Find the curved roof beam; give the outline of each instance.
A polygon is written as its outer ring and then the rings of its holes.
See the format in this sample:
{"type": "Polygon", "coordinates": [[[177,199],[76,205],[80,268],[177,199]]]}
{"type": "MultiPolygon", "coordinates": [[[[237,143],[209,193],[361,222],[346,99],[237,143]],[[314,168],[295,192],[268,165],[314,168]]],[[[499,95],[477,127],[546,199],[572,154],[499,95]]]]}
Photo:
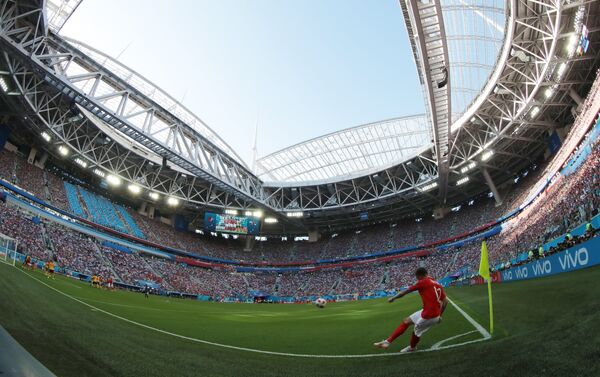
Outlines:
{"type": "Polygon", "coordinates": [[[348,178],[352,176],[369,174],[399,163],[405,159],[414,157],[419,150],[431,148],[429,134],[429,124],[425,115],[420,115],[392,119],[350,128],[306,141],[266,156],[257,161],[258,177],[275,185],[279,182],[313,183],[324,183],[348,178]]]}
{"type": "Polygon", "coordinates": [[[506,19],[505,10],[506,4],[504,0],[487,0],[483,2],[475,0],[446,0],[441,2],[444,19],[449,58],[450,75],[452,79],[451,97],[452,101],[452,121],[458,118],[471,104],[485,85],[495,67],[505,36],[505,29],[506,19]],[[459,87],[471,89],[459,91],[459,87]]]}
{"type": "MultiPolygon", "coordinates": [[[[80,41],[65,37],[61,37],[67,42],[96,61],[101,63],[105,68],[148,97],[170,112],[216,145],[226,153],[234,158],[241,164],[245,166],[243,159],[211,128],[182,104],[162,89],[135,71],[108,55],[80,41]]],[[[110,95],[118,94],[111,91],[110,95]]]]}
{"type": "Polygon", "coordinates": [[[439,201],[444,204],[446,198],[449,168],[449,136],[451,112],[451,83],[449,74],[450,70],[445,28],[441,5],[439,1],[428,2],[415,0],[400,1],[405,17],[410,36],[413,41],[413,50],[420,73],[422,85],[427,98],[429,114],[431,120],[435,154],[438,170],[439,201]]]}
{"type": "Polygon", "coordinates": [[[71,16],[76,10],[79,6],[83,0],[45,0],[46,6],[46,13],[48,22],[48,26],[51,31],[58,33],[62,28],[71,16]]]}
{"type": "MultiPolygon", "coordinates": [[[[581,31],[573,26],[573,21],[590,12],[597,12],[599,3],[582,1],[566,5],[558,0],[551,2],[533,2],[522,0],[507,0],[506,39],[495,70],[483,92],[469,108],[472,116],[462,116],[465,121],[452,130],[450,161],[450,185],[448,189],[448,202],[453,203],[480,192],[486,188],[471,182],[457,188],[456,179],[464,175],[477,174],[477,169],[468,170],[475,163],[488,168],[494,179],[506,180],[526,165],[528,156],[539,155],[544,145],[545,132],[554,125],[556,116],[563,114],[556,108],[566,109],[573,104],[564,95],[573,86],[585,85],[585,72],[590,72],[592,65],[566,52],[569,41],[581,31]],[[484,159],[480,158],[486,148],[491,148],[495,154],[509,157],[484,159]]],[[[437,155],[432,155],[430,147],[413,158],[380,171],[337,182],[318,182],[313,185],[281,182],[271,186],[257,179],[260,185],[256,195],[251,198],[251,204],[264,203],[280,213],[300,210],[309,213],[306,220],[356,213],[363,210],[397,204],[400,209],[412,207],[419,211],[430,209],[435,203],[436,187],[431,186],[438,176],[437,155]]],[[[22,76],[19,71],[7,69],[15,83],[24,82],[29,90],[21,93],[22,97],[31,93],[31,109],[43,115],[53,107],[42,105],[62,95],[55,91],[57,75],[50,67],[71,61],[69,53],[55,50],[55,46],[13,27],[14,11],[6,17],[0,17],[0,42],[4,48],[3,55],[22,64],[30,76],[22,76]],[[34,75],[37,81],[27,79],[34,75]]],[[[97,72],[80,72],[79,77],[71,77],[73,86],[59,83],[66,105],[60,117],[69,117],[69,98],[88,79],[87,91],[91,90],[97,80],[90,80],[97,72]]],[[[213,188],[227,180],[208,185],[204,179],[192,176],[204,186],[201,193],[192,192],[186,199],[202,203],[215,203],[213,188]],[[201,196],[208,199],[194,199],[201,196]]],[[[99,84],[96,89],[101,89],[96,100],[103,106],[119,98],[124,88],[109,89],[99,84]]],[[[82,131],[73,142],[93,146],[93,141],[87,141],[89,135],[82,131]]],[[[102,122],[111,125],[112,114],[107,111],[96,114],[102,122]]],[[[588,17],[590,33],[597,33],[598,18],[588,17]]],[[[55,118],[48,116],[50,127],[61,125],[55,118]]],[[[167,177],[167,184],[179,183],[181,176],[174,179],[167,177]]],[[[180,139],[175,138],[178,148],[186,146],[180,139]]],[[[130,151],[123,151],[130,154],[126,163],[133,162],[130,151]]],[[[225,200],[221,206],[236,204],[225,200]]],[[[132,172],[139,165],[131,163],[132,172]]],[[[117,80],[110,84],[123,84],[117,80]]],[[[422,83],[424,77],[419,69],[422,83]]],[[[70,130],[76,131],[76,124],[70,130]]],[[[228,172],[232,177],[236,172],[228,172]]]]}
{"type": "MultiPolygon", "coordinates": [[[[223,191],[248,201],[253,201],[262,206],[266,206],[264,201],[267,195],[264,191],[262,182],[241,162],[226,152],[213,140],[199,132],[190,121],[182,119],[176,108],[165,108],[166,102],[145,93],[145,88],[138,85],[140,81],[130,80],[108,68],[107,61],[99,62],[67,42],[58,35],[50,33],[44,38],[32,40],[29,33],[11,34],[15,25],[4,18],[0,24],[0,41],[6,46],[5,51],[18,55],[41,77],[71,102],[71,110],[78,105],[130,139],[142,145],[158,156],[204,180],[223,191]]],[[[5,14],[12,14],[14,6],[4,9],[5,14]]]]}

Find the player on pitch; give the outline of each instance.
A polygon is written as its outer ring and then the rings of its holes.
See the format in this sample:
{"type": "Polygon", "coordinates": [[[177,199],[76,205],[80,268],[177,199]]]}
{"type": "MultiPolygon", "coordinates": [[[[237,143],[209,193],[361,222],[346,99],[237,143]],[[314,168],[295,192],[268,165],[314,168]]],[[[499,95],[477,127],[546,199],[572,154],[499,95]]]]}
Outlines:
{"type": "Polygon", "coordinates": [[[441,322],[441,316],[445,309],[448,302],[444,291],[441,285],[436,281],[429,277],[426,269],[420,266],[415,272],[417,283],[387,300],[391,303],[397,299],[404,297],[407,294],[414,291],[418,291],[421,297],[423,304],[423,309],[416,312],[404,319],[395,331],[386,339],[380,342],[374,343],[375,348],[387,349],[394,340],[405,332],[411,324],[415,326],[410,340],[410,345],[401,350],[401,353],[405,353],[415,351],[421,336],[432,327],[441,322]]]}

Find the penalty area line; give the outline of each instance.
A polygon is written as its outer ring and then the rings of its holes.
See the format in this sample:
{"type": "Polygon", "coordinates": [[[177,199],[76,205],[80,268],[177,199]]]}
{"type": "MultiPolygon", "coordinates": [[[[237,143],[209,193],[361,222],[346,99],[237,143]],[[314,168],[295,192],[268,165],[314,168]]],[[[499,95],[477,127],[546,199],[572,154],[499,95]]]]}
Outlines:
{"type": "MultiPolygon", "coordinates": [[[[262,350],[225,344],[194,338],[153,327],[115,314],[97,307],[66,293],[52,286],[20,269],[17,269],[22,273],[54,291],[93,310],[123,321],[130,324],[156,332],[197,343],[209,345],[234,350],[269,355],[302,358],[316,358],[337,359],[360,358],[369,358],[408,355],[412,353],[401,353],[399,352],[391,353],[361,354],[339,355],[301,354],[262,350]]],[[[453,344],[446,346],[440,346],[436,349],[430,348],[413,352],[412,354],[422,352],[428,352],[451,348],[473,343],[489,339],[490,338],[482,338],[457,344],[453,344]]],[[[452,303],[468,319],[468,315],[460,310],[456,304],[452,303]]],[[[443,340],[442,343],[458,337],[458,336],[443,340]]],[[[462,336],[467,334],[459,334],[462,336]]]]}

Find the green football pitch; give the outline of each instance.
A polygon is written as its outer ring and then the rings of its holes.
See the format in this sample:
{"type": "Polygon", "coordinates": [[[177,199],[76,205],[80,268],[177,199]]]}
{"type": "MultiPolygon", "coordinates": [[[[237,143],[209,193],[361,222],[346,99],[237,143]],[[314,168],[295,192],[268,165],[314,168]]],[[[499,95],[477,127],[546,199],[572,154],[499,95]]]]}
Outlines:
{"type": "Polygon", "coordinates": [[[474,323],[488,328],[487,292],[485,287],[448,288],[448,296],[457,306],[449,306],[442,323],[424,335],[419,348],[424,351],[408,355],[397,355],[398,351],[407,344],[409,333],[400,337],[387,352],[374,349],[371,344],[386,337],[402,319],[421,307],[418,295],[412,294],[392,304],[384,300],[331,303],[323,310],[307,304],[290,305],[210,303],[153,296],[147,299],[139,293],[100,290],[68,278],[47,279],[41,272],[27,272],[0,263],[0,324],[34,356],[59,376],[300,376],[457,375],[502,376],[506,375],[575,376],[597,376],[600,370],[600,267],[547,278],[494,286],[495,332],[491,339],[485,339],[474,323]]]}

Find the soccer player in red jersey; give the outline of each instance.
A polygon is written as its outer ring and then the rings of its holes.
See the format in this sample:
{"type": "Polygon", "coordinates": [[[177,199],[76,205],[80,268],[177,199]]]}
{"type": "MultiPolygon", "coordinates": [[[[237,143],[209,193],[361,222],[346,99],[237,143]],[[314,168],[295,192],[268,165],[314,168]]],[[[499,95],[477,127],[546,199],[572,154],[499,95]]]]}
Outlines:
{"type": "Polygon", "coordinates": [[[26,255],[25,260],[23,264],[23,267],[27,269],[33,270],[33,264],[29,255],[26,255]]]}
{"type": "Polygon", "coordinates": [[[374,343],[375,348],[387,349],[393,341],[407,330],[410,325],[414,325],[413,332],[410,341],[410,345],[400,351],[404,353],[415,351],[421,336],[432,327],[441,322],[441,316],[445,309],[448,302],[442,286],[436,281],[429,277],[426,268],[421,267],[416,270],[417,283],[387,300],[391,303],[397,299],[401,298],[407,294],[414,291],[418,291],[421,297],[423,305],[423,309],[416,312],[404,319],[395,331],[386,339],[380,342],[374,343]]]}

